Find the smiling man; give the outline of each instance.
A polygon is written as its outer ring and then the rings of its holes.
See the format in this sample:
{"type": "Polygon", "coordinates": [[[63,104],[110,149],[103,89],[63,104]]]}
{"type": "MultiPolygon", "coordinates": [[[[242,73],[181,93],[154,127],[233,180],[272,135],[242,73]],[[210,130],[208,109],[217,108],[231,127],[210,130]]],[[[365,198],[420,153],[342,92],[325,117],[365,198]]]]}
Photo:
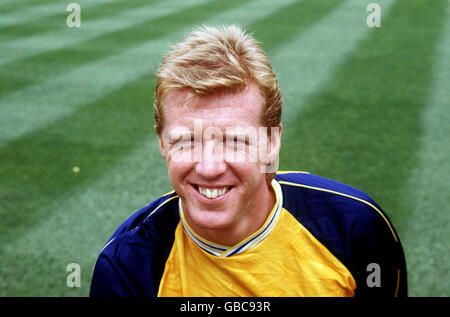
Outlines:
{"type": "Polygon", "coordinates": [[[222,28],[203,27],[193,32],[166,55],[158,71],[154,105],[155,125],[161,153],[167,163],[168,175],[174,191],[163,196],[136,213],[119,227],[102,250],[96,263],[91,286],[91,296],[358,296],[406,296],[406,270],[403,252],[397,233],[381,208],[364,193],[350,186],[304,172],[276,173],[281,137],[281,96],[277,80],[267,57],[256,41],[237,26],[227,26],[222,28]]]}

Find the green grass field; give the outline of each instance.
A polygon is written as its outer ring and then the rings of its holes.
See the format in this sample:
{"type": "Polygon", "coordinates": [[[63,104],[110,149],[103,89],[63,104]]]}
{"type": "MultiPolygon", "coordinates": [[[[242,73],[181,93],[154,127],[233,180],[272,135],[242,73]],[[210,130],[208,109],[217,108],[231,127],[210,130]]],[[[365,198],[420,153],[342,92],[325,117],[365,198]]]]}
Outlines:
{"type": "Polygon", "coordinates": [[[368,0],[260,0],[246,1],[226,0],[74,0],[81,5],[81,28],[69,28],[66,24],[68,2],[53,0],[1,0],[0,8],[0,296],[88,296],[93,266],[99,251],[118,225],[134,212],[171,189],[153,130],[152,104],[155,72],[165,52],[195,26],[239,23],[258,39],[270,57],[280,82],[284,99],[282,148],[280,158],[280,170],[302,170],[344,182],[364,190],[376,200],[390,217],[402,241],[407,259],[410,296],[450,296],[449,256],[450,146],[450,4],[448,0],[379,0],[381,11],[381,27],[369,28],[366,23],[368,0]],[[78,263],[81,268],[81,287],[69,288],[66,284],[68,263],[78,263]]]}

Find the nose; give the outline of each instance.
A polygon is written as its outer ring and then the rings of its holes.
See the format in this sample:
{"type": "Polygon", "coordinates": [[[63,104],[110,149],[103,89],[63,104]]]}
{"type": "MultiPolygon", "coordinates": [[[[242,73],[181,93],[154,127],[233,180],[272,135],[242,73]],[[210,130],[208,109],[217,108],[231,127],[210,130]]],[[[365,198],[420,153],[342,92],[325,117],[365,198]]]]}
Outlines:
{"type": "Polygon", "coordinates": [[[200,176],[206,179],[211,180],[216,178],[225,173],[227,166],[223,159],[223,148],[220,143],[213,139],[211,140],[204,141],[203,148],[201,151],[201,160],[198,162],[196,162],[195,169],[196,173],[200,176]]]}

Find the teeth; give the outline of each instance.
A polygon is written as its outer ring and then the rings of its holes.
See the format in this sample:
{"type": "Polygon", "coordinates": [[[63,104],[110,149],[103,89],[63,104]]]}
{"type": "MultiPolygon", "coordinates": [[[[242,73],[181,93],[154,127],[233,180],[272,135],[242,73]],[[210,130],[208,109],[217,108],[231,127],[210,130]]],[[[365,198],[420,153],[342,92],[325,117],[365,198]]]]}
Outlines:
{"type": "Polygon", "coordinates": [[[228,191],[228,188],[226,187],[220,189],[214,188],[209,188],[201,187],[199,186],[198,188],[200,193],[208,198],[213,199],[218,197],[224,194],[228,191]]]}

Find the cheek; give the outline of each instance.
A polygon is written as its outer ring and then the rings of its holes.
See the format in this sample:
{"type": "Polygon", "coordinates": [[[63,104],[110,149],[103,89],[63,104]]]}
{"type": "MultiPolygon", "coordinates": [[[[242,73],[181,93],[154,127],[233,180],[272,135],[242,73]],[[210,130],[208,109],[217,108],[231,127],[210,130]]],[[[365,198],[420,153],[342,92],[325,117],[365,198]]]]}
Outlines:
{"type": "Polygon", "coordinates": [[[192,169],[192,163],[180,162],[176,162],[178,161],[174,160],[169,156],[167,157],[166,158],[166,162],[168,173],[169,178],[171,183],[175,190],[180,184],[181,184],[183,180],[189,173],[192,169]]]}
{"type": "Polygon", "coordinates": [[[229,163],[228,166],[232,170],[234,175],[240,179],[242,185],[244,185],[244,190],[251,190],[261,182],[261,180],[265,178],[265,174],[261,173],[260,168],[260,164],[256,162],[247,162],[243,163],[229,163]]]}

